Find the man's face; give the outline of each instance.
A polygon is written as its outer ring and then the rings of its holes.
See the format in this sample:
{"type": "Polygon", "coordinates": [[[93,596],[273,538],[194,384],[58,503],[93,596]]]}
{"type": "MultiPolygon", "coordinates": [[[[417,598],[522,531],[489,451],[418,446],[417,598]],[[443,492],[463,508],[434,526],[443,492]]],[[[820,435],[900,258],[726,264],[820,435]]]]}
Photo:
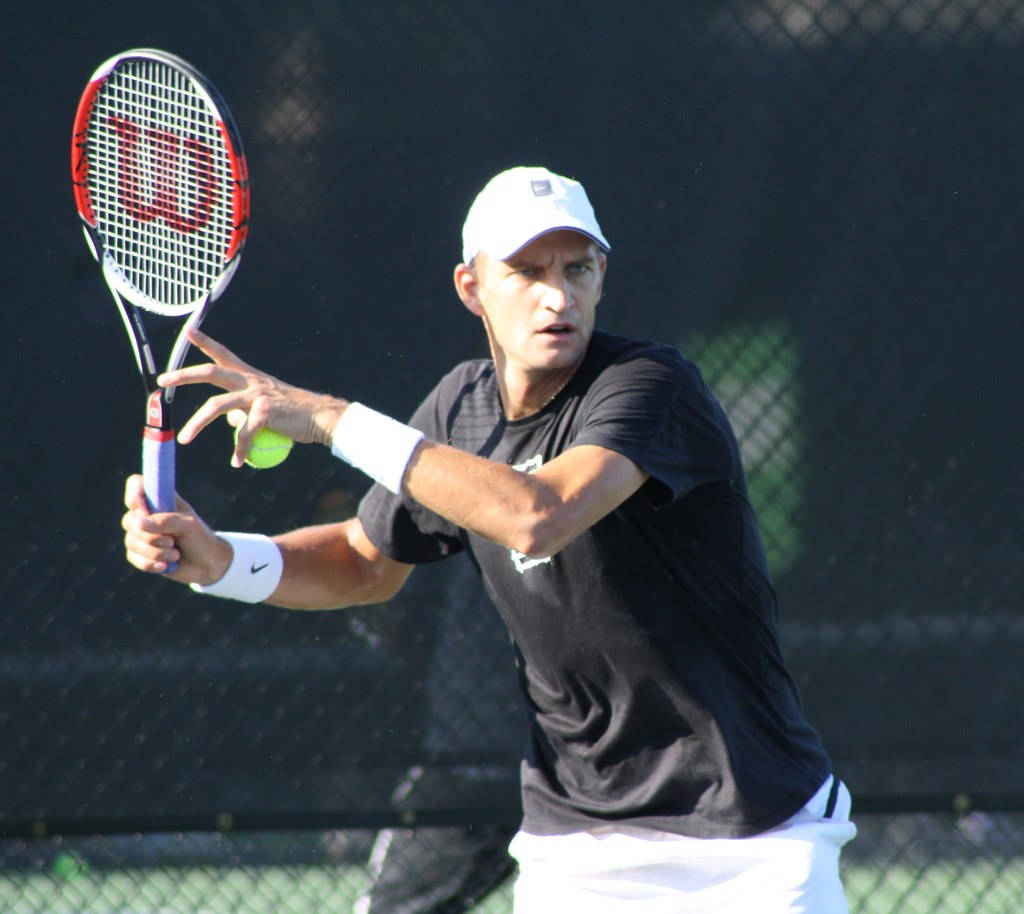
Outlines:
{"type": "Polygon", "coordinates": [[[596,307],[601,295],[606,264],[606,256],[589,237],[571,230],[557,230],[541,236],[504,261],[494,260],[483,254],[477,255],[474,272],[476,279],[472,303],[466,302],[470,309],[484,318],[496,356],[502,356],[509,367],[532,373],[573,367],[582,359],[594,328],[596,307]]]}

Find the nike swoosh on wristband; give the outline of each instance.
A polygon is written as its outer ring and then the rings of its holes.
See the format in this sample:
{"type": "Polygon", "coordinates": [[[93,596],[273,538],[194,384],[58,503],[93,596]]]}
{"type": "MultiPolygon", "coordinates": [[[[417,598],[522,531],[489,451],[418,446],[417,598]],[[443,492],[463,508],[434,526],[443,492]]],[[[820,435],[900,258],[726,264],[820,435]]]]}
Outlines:
{"type": "Polygon", "coordinates": [[[258,566],[254,563],[255,564],[251,564],[250,573],[255,575],[267,567],[269,563],[264,563],[258,566]]]}

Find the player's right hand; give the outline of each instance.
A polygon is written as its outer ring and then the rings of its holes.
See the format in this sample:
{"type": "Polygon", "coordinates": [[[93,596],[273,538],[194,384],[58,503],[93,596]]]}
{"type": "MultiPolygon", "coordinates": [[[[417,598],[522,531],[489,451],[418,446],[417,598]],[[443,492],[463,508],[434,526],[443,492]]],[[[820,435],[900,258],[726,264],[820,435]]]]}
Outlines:
{"type": "Polygon", "coordinates": [[[126,559],[134,567],[147,573],[166,574],[168,578],[186,583],[212,584],[223,576],[233,556],[230,545],[218,538],[188,503],[176,494],[176,510],[172,513],[150,513],[145,496],[142,476],[135,474],[126,479],[124,502],[126,510],[122,518],[126,559]],[[174,572],[167,573],[168,566],[176,561],[179,565],[174,572]]]}

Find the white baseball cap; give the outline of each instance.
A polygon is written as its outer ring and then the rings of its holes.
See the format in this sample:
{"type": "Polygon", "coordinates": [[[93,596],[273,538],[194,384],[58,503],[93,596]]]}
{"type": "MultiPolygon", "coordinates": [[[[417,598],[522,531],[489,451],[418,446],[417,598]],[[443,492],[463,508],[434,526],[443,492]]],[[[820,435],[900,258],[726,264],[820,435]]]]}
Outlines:
{"type": "Polygon", "coordinates": [[[463,262],[469,264],[480,251],[495,259],[504,260],[541,235],[557,229],[576,230],[590,237],[606,251],[611,249],[597,222],[593,209],[581,184],[569,178],[555,174],[546,168],[520,166],[501,172],[488,182],[471,205],[463,227],[463,262]]]}

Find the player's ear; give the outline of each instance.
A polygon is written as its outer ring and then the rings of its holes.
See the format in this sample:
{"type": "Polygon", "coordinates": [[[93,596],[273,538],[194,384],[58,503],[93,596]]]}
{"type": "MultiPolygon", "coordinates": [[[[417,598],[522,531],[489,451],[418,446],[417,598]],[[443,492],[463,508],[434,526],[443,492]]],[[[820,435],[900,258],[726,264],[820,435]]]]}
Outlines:
{"type": "Polygon", "coordinates": [[[603,297],[603,286],[606,273],[607,263],[607,257],[604,251],[598,249],[597,256],[598,262],[600,290],[598,297],[598,303],[603,297]]]}
{"type": "Polygon", "coordinates": [[[479,280],[476,267],[461,263],[454,270],[454,282],[456,291],[460,299],[470,312],[477,316],[483,316],[483,310],[479,298],[479,280]]]}

